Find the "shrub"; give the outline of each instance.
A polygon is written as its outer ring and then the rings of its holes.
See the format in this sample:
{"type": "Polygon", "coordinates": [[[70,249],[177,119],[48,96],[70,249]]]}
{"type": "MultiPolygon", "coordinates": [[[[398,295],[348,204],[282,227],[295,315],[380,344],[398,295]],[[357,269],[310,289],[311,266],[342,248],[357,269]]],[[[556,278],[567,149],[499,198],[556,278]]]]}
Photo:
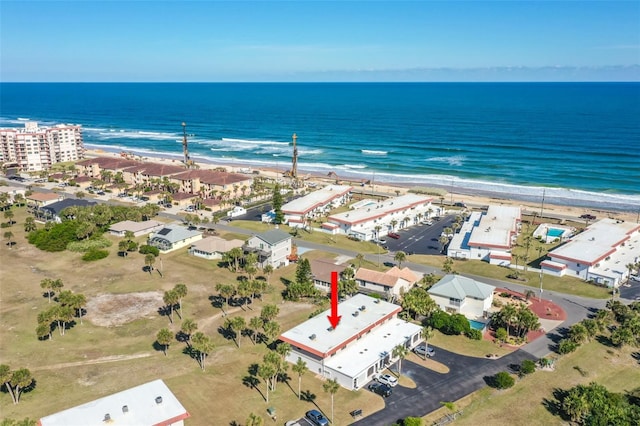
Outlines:
{"type": "Polygon", "coordinates": [[[482,340],[482,333],[480,330],[474,329],[470,329],[469,331],[465,333],[467,337],[468,337],[473,340],[482,340]]]}
{"type": "Polygon", "coordinates": [[[496,339],[502,342],[506,342],[507,338],[508,338],[508,334],[505,328],[498,328],[496,332],[496,339]]]}
{"type": "Polygon", "coordinates": [[[523,375],[531,374],[531,373],[535,372],[536,366],[535,362],[531,360],[523,360],[521,364],[520,373],[523,375]]]}
{"type": "Polygon", "coordinates": [[[106,248],[111,246],[112,242],[105,238],[100,236],[89,240],[78,241],[70,242],[67,246],[67,250],[74,252],[87,252],[91,250],[98,249],[106,248]]]}
{"type": "Polygon", "coordinates": [[[569,339],[564,339],[559,342],[558,347],[558,353],[561,354],[566,354],[570,353],[574,351],[578,348],[579,345],[575,342],[574,342],[569,339]]]}
{"type": "Polygon", "coordinates": [[[139,253],[144,254],[152,254],[157,257],[160,253],[158,248],[148,245],[141,245],[139,251],[139,253]]]}
{"type": "Polygon", "coordinates": [[[498,389],[506,389],[512,387],[515,383],[515,379],[507,372],[502,371],[496,374],[493,379],[493,386],[498,389]]]}
{"type": "Polygon", "coordinates": [[[28,234],[28,242],[34,245],[41,250],[52,252],[64,251],[69,243],[77,240],[76,231],[78,224],[76,221],[67,221],[55,224],[48,230],[45,228],[34,231],[28,234]]]}
{"type": "Polygon", "coordinates": [[[407,417],[402,421],[402,425],[405,426],[421,426],[424,424],[422,418],[418,417],[407,417]]]}
{"type": "Polygon", "coordinates": [[[137,250],[138,248],[138,243],[134,241],[130,241],[128,245],[127,251],[128,251],[132,252],[137,250]]]}
{"type": "Polygon", "coordinates": [[[86,253],[82,256],[82,260],[87,261],[92,261],[99,260],[105,258],[110,254],[107,250],[91,249],[86,253]]]}
{"type": "Polygon", "coordinates": [[[451,315],[448,328],[444,331],[446,334],[457,335],[464,334],[468,333],[471,329],[470,324],[466,317],[461,314],[455,314],[451,315]]]}
{"type": "Polygon", "coordinates": [[[446,312],[442,311],[433,312],[429,320],[430,325],[434,328],[442,331],[448,327],[450,320],[450,316],[446,312]]]}

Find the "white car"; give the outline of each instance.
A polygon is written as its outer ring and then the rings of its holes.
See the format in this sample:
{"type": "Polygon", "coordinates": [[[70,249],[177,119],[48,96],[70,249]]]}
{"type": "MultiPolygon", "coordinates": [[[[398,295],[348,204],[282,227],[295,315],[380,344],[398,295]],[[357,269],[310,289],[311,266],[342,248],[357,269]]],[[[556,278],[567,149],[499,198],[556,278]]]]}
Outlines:
{"type": "Polygon", "coordinates": [[[377,381],[381,383],[385,384],[391,387],[395,387],[398,383],[398,379],[395,377],[389,374],[385,374],[378,377],[377,376],[377,381]]]}
{"type": "Polygon", "coordinates": [[[421,223],[424,225],[430,226],[433,225],[433,221],[431,220],[423,220],[421,223]]]}
{"type": "Polygon", "coordinates": [[[420,345],[414,348],[414,352],[418,355],[422,356],[431,357],[435,355],[435,351],[434,348],[423,344],[420,345]]]}

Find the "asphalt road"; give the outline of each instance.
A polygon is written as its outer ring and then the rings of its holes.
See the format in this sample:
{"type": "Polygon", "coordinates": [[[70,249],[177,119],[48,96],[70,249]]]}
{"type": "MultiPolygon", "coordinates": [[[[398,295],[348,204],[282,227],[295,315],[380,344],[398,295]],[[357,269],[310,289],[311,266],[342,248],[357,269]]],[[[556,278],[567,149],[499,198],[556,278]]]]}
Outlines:
{"type": "Polygon", "coordinates": [[[536,359],[525,351],[517,351],[498,359],[478,358],[469,357],[450,352],[440,348],[436,348],[436,355],[433,359],[446,365],[450,370],[447,374],[439,373],[405,359],[402,363],[402,374],[408,376],[415,382],[417,387],[413,389],[397,386],[393,390],[392,395],[385,399],[385,409],[369,415],[363,406],[363,415],[367,417],[354,422],[355,425],[388,425],[408,416],[423,416],[441,407],[441,401],[455,401],[487,385],[487,380],[498,372],[508,370],[511,364],[519,364],[526,359],[536,359]]]}

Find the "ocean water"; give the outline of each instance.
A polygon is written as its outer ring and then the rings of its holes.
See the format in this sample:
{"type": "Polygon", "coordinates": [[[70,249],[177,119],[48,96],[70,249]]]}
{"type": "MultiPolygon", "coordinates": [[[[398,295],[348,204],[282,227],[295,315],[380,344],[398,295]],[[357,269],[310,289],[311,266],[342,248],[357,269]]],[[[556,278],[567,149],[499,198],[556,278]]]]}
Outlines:
{"type": "Polygon", "coordinates": [[[640,83],[230,83],[0,83],[0,127],[23,126],[25,120],[36,120],[43,124],[66,123],[82,124],[86,146],[115,151],[131,151],[147,155],[182,156],[182,121],[186,122],[191,157],[197,161],[274,167],[283,171],[290,168],[293,132],[298,135],[299,171],[361,178],[382,182],[442,187],[453,191],[460,200],[463,194],[475,193],[540,201],[544,190],[546,202],[635,211],[640,210],[640,83]]]}

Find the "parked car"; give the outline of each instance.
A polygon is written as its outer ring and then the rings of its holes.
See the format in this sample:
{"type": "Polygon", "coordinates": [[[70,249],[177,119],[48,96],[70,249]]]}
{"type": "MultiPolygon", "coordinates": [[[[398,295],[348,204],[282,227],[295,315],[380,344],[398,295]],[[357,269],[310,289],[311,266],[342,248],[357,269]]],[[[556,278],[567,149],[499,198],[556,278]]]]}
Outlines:
{"type": "Polygon", "coordinates": [[[383,397],[388,397],[392,394],[392,390],[391,387],[386,384],[380,383],[373,383],[368,386],[369,390],[383,397]]]}
{"type": "Polygon", "coordinates": [[[463,202],[455,202],[454,205],[456,207],[466,208],[467,207],[465,203],[463,202]]]}
{"type": "Polygon", "coordinates": [[[329,426],[329,422],[327,418],[323,416],[324,415],[317,410],[309,410],[311,411],[307,411],[305,415],[308,420],[313,424],[317,426],[329,426]]]}
{"type": "Polygon", "coordinates": [[[353,235],[348,235],[347,238],[354,241],[362,241],[357,236],[353,235]]]}
{"type": "Polygon", "coordinates": [[[418,355],[422,356],[431,357],[435,355],[435,351],[433,347],[430,347],[424,344],[421,344],[414,348],[414,352],[418,355]]]}
{"type": "Polygon", "coordinates": [[[374,240],[374,242],[381,245],[385,245],[386,244],[386,240],[382,238],[383,239],[378,239],[374,240]]]}
{"type": "Polygon", "coordinates": [[[433,225],[433,221],[431,220],[423,220],[421,223],[424,225],[429,226],[433,225]]]}
{"type": "Polygon", "coordinates": [[[400,238],[400,235],[396,233],[391,232],[393,233],[388,233],[387,235],[389,238],[398,239],[400,238]]]}
{"type": "Polygon", "coordinates": [[[629,279],[633,281],[639,281],[640,283],[640,276],[638,275],[631,275],[630,274],[629,279]]]}
{"type": "Polygon", "coordinates": [[[596,218],[596,216],[589,214],[584,214],[579,217],[582,219],[591,220],[595,220],[596,218]]]}
{"type": "Polygon", "coordinates": [[[378,377],[377,376],[377,381],[380,383],[385,384],[391,387],[395,387],[398,383],[398,379],[395,377],[389,374],[385,374],[378,377]]]}

